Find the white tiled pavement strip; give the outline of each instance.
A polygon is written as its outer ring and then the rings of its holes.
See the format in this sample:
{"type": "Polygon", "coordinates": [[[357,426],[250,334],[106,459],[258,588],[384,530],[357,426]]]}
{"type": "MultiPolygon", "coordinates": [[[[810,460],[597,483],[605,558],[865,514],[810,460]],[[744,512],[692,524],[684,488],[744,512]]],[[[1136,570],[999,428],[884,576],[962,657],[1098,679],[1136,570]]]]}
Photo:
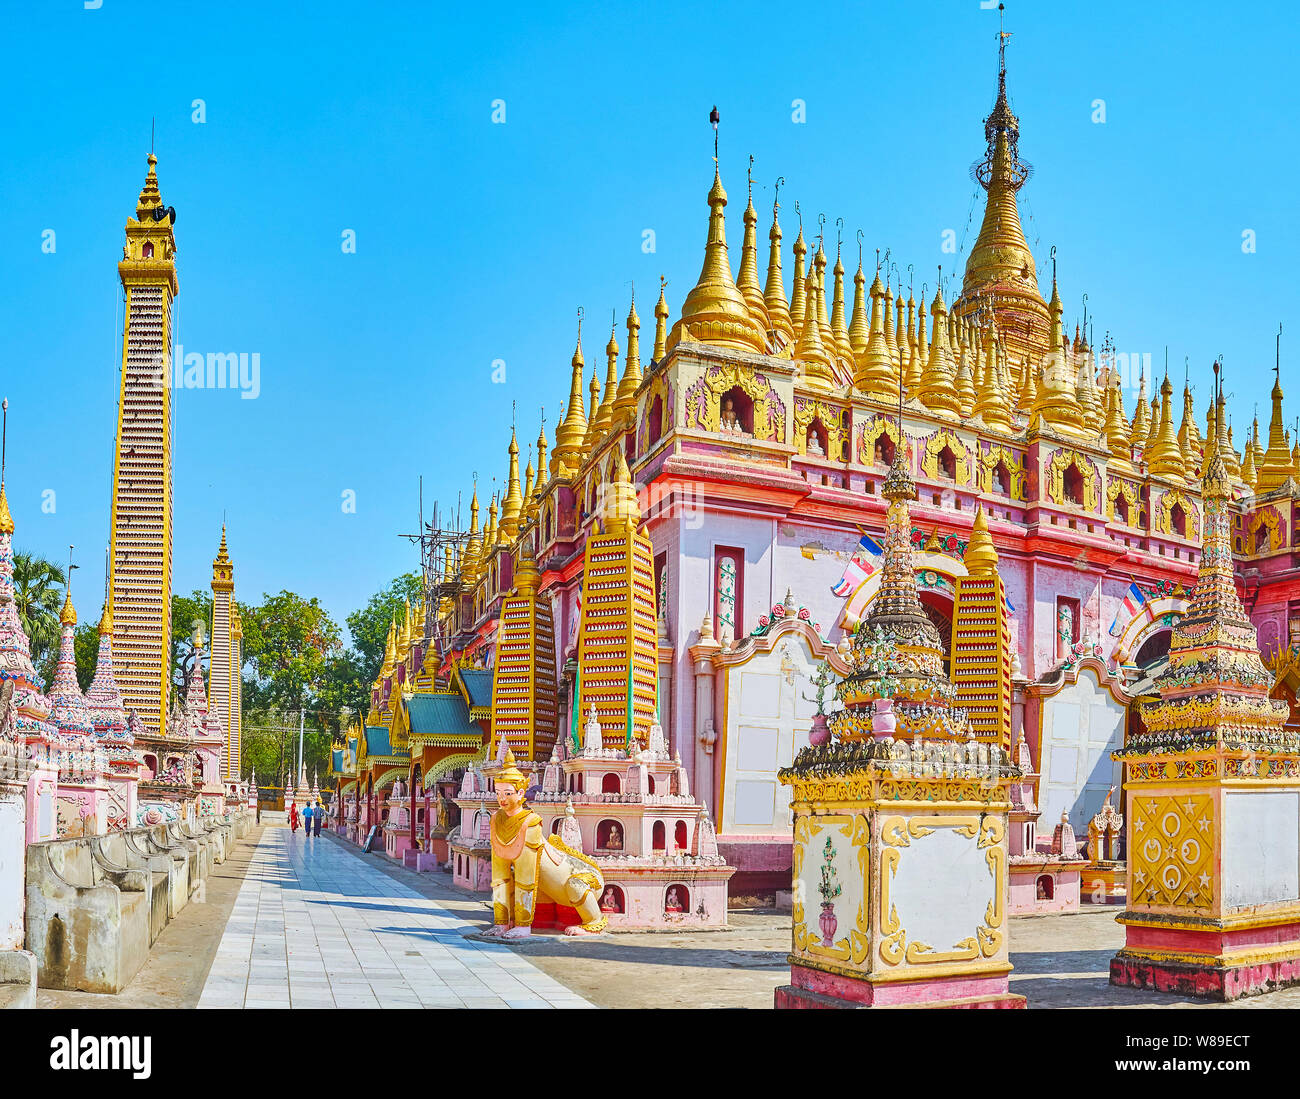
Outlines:
{"type": "Polygon", "coordinates": [[[248,1008],[591,1007],[589,1003],[505,946],[464,939],[469,923],[431,899],[418,894],[370,863],[382,854],[363,855],[322,835],[308,839],[285,828],[266,828],[254,854],[201,995],[199,1008],[248,1008]]]}

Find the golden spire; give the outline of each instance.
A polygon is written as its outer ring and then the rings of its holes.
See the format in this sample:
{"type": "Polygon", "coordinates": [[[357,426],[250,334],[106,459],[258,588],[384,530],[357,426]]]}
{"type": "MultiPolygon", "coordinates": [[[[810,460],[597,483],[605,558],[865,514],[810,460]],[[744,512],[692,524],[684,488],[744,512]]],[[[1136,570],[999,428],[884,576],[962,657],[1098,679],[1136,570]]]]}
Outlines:
{"type": "Polygon", "coordinates": [[[970,576],[987,576],[997,573],[998,555],[988,529],[984,507],[978,506],[976,512],[972,531],[963,560],[970,576]]]}
{"type": "Polygon", "coordinates": [[[1253,418],[1250,442],[1253,454],[1257,471],[1262,467],[1264,455],[1264,451],[1260,443],[1260,434],[1257,413],[1253,418]]]}
{"type": "Polygon", "coordinates": [[[1011,432],[1010,408],[1004,393],[998,369],[997,346],[997,333],[995,324],[990,324],[985,328],[983,356],[985,367],[978,397],[973,409],[974,414],[979,415],[990,428],[1003,432],[1011,432]]]}
{"type": "MultiPolygon", "coordinates": [[[[977,180],[988,194],[980,231],[965,267],[962,296],[967,302],[997,289],[999,299],[1021,300],[1042,321],[1048,319],[1038,289],[1034,259],[1025,239],[1019,218],[1016,193],[1029,177],[1030,167],[1020,160],[1018,152],[1019,122],[1009,106],[1006,88],[1005,46],[1007,36],[1000,36],[998,90],[995,107],[985,121],[986,156],[974,169],[977,180]]],[[[1041,353],[1044,349],[1033,337],[1020,337],[1023,343],[1041,353]]]]}
{"type": "Polygon", "coordinates": [[[1187,476],[1190,480],[1194,469],[1199,465],[1202,448],[1202,442],[1195,418],[1192,394],[1188,385],[1185,381],[1183,400],[1183,414],[1178,433],[1178,440],[1183,453],[1187,476]]]}
{"type": "Polygon", "coordinates": [[[1077,400],[1076,379],[1069,378],[1069,365],[1066,358],[1066,339],[1063,332],[1062,317],[1063,308],[1054,276],[1052,296],[1049,305],[1051,320],[1049,347],[1043,365],[1042,377],[1031,412],[1031,428],[1035,421],[1043,422],[1056,429],[1078,434],[1087,434],[1077,400]]]}
{"type": "Polygon", "coordinates": [[[891,401],[896,398],[898,391],[893,365],[885,338],[883,307],[884,289],[879,278],[879,267],[870,290],[872,301],[871,325],[865,354],[858,367],[854,385],[868,396],[883,401],[891,401]]]}
{"type": "Polygon", "coordinates": [[[929,349],[926,332],[926,307],[923,288],[922,297],[918,304],[917,317],[917,339],[916,356],[913,364],[907,392],[915,396],[919,394],[925,369],[929,359],[929,349]]]}
{"type": "Polygon", "coordinates": [[[919,386],[923,363],[921,359],[916,324],[917,312],[916,303],[910,290],[907,302],[907,369],[905,374],[907,390],[911,392],[916,390],[919,386]]]}
{"type": "Polygon", "coordinates": [[[543,488],[547,482],[547,452],[548,444],[543,423],[539,429],[537,444],[538,461],[537,472],[537,478],[534,488],[534,493],[537,498],[534,503],[539,503],[543,488]]]}
{"type": "MultiPolygon", "coordinates": [[[[795,259],[791,305],[792,324],[795,340],[801,338],[804,319],[807,311],[807,293],[805,263],[807,248],[802,231],[802,222],[800,217],[798,232],[792,249],[795,259]]],[[[800,208],[796,201],[796,212],[800,208]]]]}
{"type": "Polygon", "coordinates": [[[1140,382],[1134,416],[1131,422],[1129,434],[1134,446],[1145,446],[1146,440],[1151,428],[1147,405],[1148,399],[1145,372],[1144,366],[1140,371],[1140,382]]]}
{"type": "Polygon", "coordinates": [[[381,681],[388,678],[393,674],[397,662],[396,651],[396,626],[395,618],[389,620],[391,621],[386,641],[384,655],[379,677],[381,681]]]}
{"type": "Polygon", "coordinates": [[[831,324],[836,355],[841,361],[852,365],[854,361],[853,353],[845,318],[844,287],[844,268],[839,248],[837,244],[837,259],[833,269],[833,299],[831,317],[831,324]]]}
{"type": "Polygon", "coordinates": [[[883,300],[883,323],[885,344],[892,364],[891,373],[897,375],[898,351],[894,330],[893,311],[893,296],[888,278],[887,276],[883,300]]]}
{"type": "Polygon", "coordinates": [[[1082,360],[1078,367],[1078,374],[1076,386],[1076,398],[1086,425],[1090,431],[1100,431],[1105,423],[1105,414],[1098,398],[1095,381],[1095,373],[1090,351],[1080,342],[1079,354],[1082,360]]]}
{"type": "Polygon", "coordinates": [[[1173,430],[1172,419],[1171,397],[1173,388],[1166,373],[1160,389],[1161,398],[1159,421],[1154,444],[1146,454],[1147,467],[1151,474],[1178,480],[1184,479],[1186,474],[1182,453],[1173,430]]]}
{"type": "Polygon", "coordinates": [[[593,363],[593,371],[589,385],[590,398],[589,403],[591,415],[584,434],[582,450],[584,459],[589,455],[601,437],[599,421],[599,416],[601,403],[600,386],[596,368],[593,363]]]}
{"type": "Polygon", "coordinates": [[[1300,482],[1300,431],[1297,431],[1296,442],[1291,452],[1292,464],[1292,476],[1298,482],[1300,482]]]}
{"type": "Polygon", "coordinates": [[[1119,376],[1116,372],[1114,386],[1108,387],[1107,400],[1106,439],[1113,460],[1122,463],[1127,467],[1131,459],[1131,448],[1128,431],[1128,425],[1124,415],[1122,390],[1119,376]]]}
{"type": "Polygon", "coordinates": [[[583,444],[587,428],[587,422],[582,393],[583,379],[585,363],[583,357],[581,343],[581,327],[582,317],[580,311],[577,344],[571,362],[571,385],[566,416],[557,429],[556,445],[551,459],[551,473],[557,476],[568,476],[577,470],[582,460],[583,444]]]}
{"type": "Polygon", "coordinates": [[[0,534],[7,534],[12,535],[14,531],[14,526],[7,499],[4,488],[3,482],[0,482],[0,534]]]}
{"type": "Polygon", "coordinates": [[[524,504],[523,509],[523,515],[531,519],[535,502],[533,499],[534,491],[534,478],[535,472],[530,454],[525,471],[525,483],[523,493],[524,504]]]}
{"type": "Polygon", "coordinates": [[[1271,394],[1272,406],[1270,421],[1268,448],[1259,470],[1259,491],[1266,491],[1282,486],[1292,475],[1291,462],[1282,415],[1283,392],[1280,383],[1280,360],[1271,394]]]}
{"type": "Polygon", "coordinates": [[[688,331],[692,341],[760,354],[766,349],[765,329],[752,317],[745,298],[735,283],[729,264],[725,230],[726,192],[722,185],[719,172],[715,169],[715,178],[708,197],[710,216],[704,260],[699,279],[684,301],[680,318],[669,337],[668,348],[674,346],[681,340],[683,327],[688,331]]]}
{"type": "MultiPolygon", "coordinates": [[[[793,358],[803,364],[802,375],[809,383],[819,388],[830,389],[836,384],[831,366],[832,358],[821,338],[820,325],[814,322],[804,324],[793,353],[793,358]]],[[[807,315],[815,318],[818,312],[817,305],[819,290],[815,276],[806,279],[807,305],[807,315]]]]}
{"type": "Polygon", "coordinates": [[[899,293],[895,299],[895,305],[896,319],[894,327],[895,343],[897,347],[897,355],[900,377],[906,377],[909,357],[905,319],[905,307],[900,288],[899,293]]]}
{"type": "MultiPolygon", "coordinates": [[[[508,449],[509,459],[509,468],[507,489],[502,506],[501,531],[504,537],[512,541],[517,536],[525,498],[520,488],[518,458],[519,449],[517,443],[515,430],[512,426],[512,434],[508,449]]],[[[531,483],[532,470],[530,464],[528,472],[531,483]]]]}
{"type": "Polygon", "coordinates": [[[105,603],[98,629],[98,633],[100,637],[111,636],[113,631],[113,621],[110,598],[105,603]]]}
{"type": "Polygon", "coordinates": [[[62,626],[70,626],[75,627],[77,622],[77,616],[71,599],[70,590],[70,585],[66,589],[65,601],[60,616],[60,622],[62,626]]]}
{"type": "Polygon", "coordinates": [[[540,580],[540,574],[529,539],[524,539],[520,544],[516,554],[516,565],[513,576],[513,582],[516,594],[523,596],[530,596],[536,593],[540,580]]]}
{"type": "MultiPolygon", "coordinates": [[[[795,331],[784,290],[780,247],[782,235],[778,220],[779,202],[774,200],[772,224],[769,234],[770,248],[764,299],[771,330],[779,335],[783,344],[788,345],[794,341],[795,331]]],[[[784,181],[778,178],[777,187],[778,196],[780,183],[784,181]]]]}
{"type": "Polygon", "coordinates": [[[1220,394],[1220,403],[1218,419],[1220,426],[1220,440],[1223,450],[1223,460],[1228,473],[1235,482],[1242,482],[1242,466],[1237,454],[1233,440],[1233,431],[1230,419],[1226,415],[1222,394],[1220,394]],[[1226,435],[1224,435],[1222,424],[1227,422],[1226,435]]]}
{"type": "Polygon", "coordinates": [[[612,319],[610,339],[606,346],[607,370],[602,399],[595,415],[596,438],[600,439],[606,436],[614,426],[616,400],[619,388],[617,361],[620,348],[617,342],[615,331],[616,322],[612,319]]]}
{"type": "Polygon", "coordinates": [[[759,285],[757,266],[757,215],[752,202],[752,168],[753,158],[751,155],[748,179],[748,201],[743,217],[744,229],[742,247],[742,257],[736,283],[753,319],[765,333],[769,327],[769,318],[763,293],[759,285]]]}
{"type": "Polygon", "coordinates": [[[826,274],[828,259],[820,242],[814,264],[816,272],[816,314],[822,346],[833,361],[835,357],[836,340],[828,318],[826,292],[826,274]]]}
{"type": "Polygon", "coordinates": [[[954,384],[959,404],[959,411],[963,419],[972,415],[976,399],[971,350],[966,337],[966,325],[958,324],[959,339],[957,369],[954,384]]]}
{"type": "Polygon", "coordinates": [[[606,489],[604,508],[605,533],[612,535],[629,535],[636,532],[641,516],[639,504],[621,448],[615,448],[615,476],[606,489]]]}
{"type": "Polygon", "coordinates": [[[866,282],[860,255],[858,268],[854,276],[855,294],[852,316],[849,326],[849,336],[852,361],[859,365],[865,357],[870,335],[870,326],[866,315],[865,298],[865,288],[866,282]]]}
{"type": "Polygon", "coordinates": [[[653,355],[653,363],[657,364],[663,361],[667,353],[666,341],[667,337],[667,323],[669,312],[665,294],[666,286],[666,280],[661,277],[661,291],[654,311],[656,319],[656,331],[653,355]]]}
{"type": "Polygon", "coordinates": [[[490,499],[488,511],[489,518],[485,529],[483,543],[484,547],[483,564],[488,564],[498,542],[498,530],[497,517],[498,513],[497,498],[495,492],[490,499]]]}
{"type": "Polygon", "coordinates": [[[958,398],[955,389],[956,368],[948,342],[947,312],[941,288],[936,288],[931,307],[933,339],[929,348],[929,358],[924,373],[919,396],[924,405],[945,419],[955,421],[960,418],[958,398]]]}
{"type": "Polygon", "coordinates": [[[1258,481],[1253,449],[1248,438],[1242,450],[1243,458],[1240,464],[1240,480],[1253,490],[1257,489],[1258,481]]]}
{"type": "Polygon", "coordinates": [[[636,409],[636,394],[643,379],[639,357],[639,335],[640,321],[635,308],[634,292],[626,322],[628,337],[627,353],[622,377],[618,384],[612,419],[623,425],[629,424],[635,419],[636,409]]]}
{"type": "Polygon", "coordinates": [[[462,562],[462,578],[466,584],[471,586],[478,580],[480,558],[482,554],[482,543],[479,532],[479,508],[476,485],[474,485],[470,506],[470,530],[462,562]]]}
{"type": "Polygon", "coordinates": [[[1144,444],[1144,452],[1150,451],[1156,444],[1159,434],[1160,421],[1159,404],[1158,394],[1152,397],[1150,404],[1150,411],[1148,432],[1144,444]]]}

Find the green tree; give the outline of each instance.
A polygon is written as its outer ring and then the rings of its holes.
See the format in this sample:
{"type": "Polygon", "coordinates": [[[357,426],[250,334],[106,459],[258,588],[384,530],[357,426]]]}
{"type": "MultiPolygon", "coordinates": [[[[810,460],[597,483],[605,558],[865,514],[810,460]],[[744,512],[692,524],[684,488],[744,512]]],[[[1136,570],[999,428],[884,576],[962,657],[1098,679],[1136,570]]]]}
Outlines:
{"type": "Polygon", "coordinates": [[[372,676],[366,676],[363,658],[354,649],[342,649],[331,654],[327,661],[324,680],[318,693],[318,703],[334,741],[341,741],[350,715],[365,714],[369,707],[372,676]]]}
{"type": "MultiPolygon", "coordinates": [[[[194,639],[196,627],[200,629],[205,646],[208,642],[208,634],[212,611],[212,597],[210,592],[195,590],[188,596],[173,595],[170,652],[169,657],[174,697],[183,697],[186,674],[195,650],[194,639]]],[[[203,668],[207,668],[206,646],[203,668]]]]}
{"type": "Polygon", "coordinates": [[[76,628],[74,636],[74,648],[78,683],[83,692],[89,687],[93,679],[97,662],[99,646],[98,622],[81,622],[76,628]]]}
{"type": "Polygon", "coordinates": [[[62,567],[33,553],[19,551],[14,553],[14,578],[15,602],[21,624],[30,641],[32,664],[49,677],[56,661],[60,634],[60,613],[65,595],[66,576],[62,567]]]}
{"type": "Polygon", "coordinates": [[[362,706],[367,708],[369,687],[380,671],[389,627],[393,620],[400,622],[405,612],[405,604],[409,600],[413,607],[422,597],[423,592],[421,576],[416,572],[400,575],[390,584],[372,596],[365,607],[347,616],[346,621],[354,647],[359,657],[359,679],[365,685],[366,701],[362,706]]]}
{"type": "Polygon", "coordinates": [[[244,618],[244,654],[255,675],[254,704],[285,711],[312,710],[324,679],[328,658],[342,647],[339,628],[314,596],[309,600],[288,591],[282,591],[275,596],[267,595],[260,607],[249,608],[244,618]]]}

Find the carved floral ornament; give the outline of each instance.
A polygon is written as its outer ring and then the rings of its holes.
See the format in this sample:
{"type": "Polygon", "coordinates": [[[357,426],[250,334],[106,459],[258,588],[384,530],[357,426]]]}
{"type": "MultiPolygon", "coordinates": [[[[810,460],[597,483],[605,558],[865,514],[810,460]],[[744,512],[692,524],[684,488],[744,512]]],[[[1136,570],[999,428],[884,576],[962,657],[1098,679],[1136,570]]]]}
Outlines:
{"type": "Polygon", "coordinates": [[[801,455],[807,453],[808,430],[814,419],[818,419],[825,431],[827,440],[825,457],[831,461],[846,461],[849,453],[848,431],[843,425],[843,409],[816,398],[796,396],[794,407],[794,441],[801,455]]]}
{"type": "Polygon", "coordinates": [[[999,462],[1004,464],[1008,472],[1008,494],[1011,499],[1023,501],[1025,497],[1025,482],[1026,476],[1023,458],[1004,446],[993,446],[979,458],[980,490],[985,493],[992,493],[994,489],[994,472],[999,462]]]}
{"type": "MultiPolygon", "coordinates": [[[[817,930],[808,926],[803,890],[797,888],[792,911],[793,943],[795,952],[831,961],[863,966],[870,953],[869,907],[865,900],[857,905],[852,924],[842,920],[839,927],[847,933],[825,947],[817,930]]],[[[793,852],[793,878],[798,883],[807,850],[817,848],[816,837],[828,830],[847,839],[851,850],[855,852],[860,880],[865,890],[870,874],[870,821],[865,814],[796,816],[793,852]]]]}
{"type": "Polygon", "coordinates": [[[1181,505],[1185,518],[1185,537],[1190,540],[1199,540],[1199,512],[1190,499],[1181,490],[1171,489],[1163,492],[1157,503],[1154,518],[1154,526],[1159,533],[1169,536],[1173,534],[1171,515],[1173,506],[1181,505]]]}
{"type": "Polygon", "coordinates": [[[756,440],[783,443],[786,437],[786,407],[765,375],[757,372],[750,366],[737,363],[723,363],[711,366],[686,390],[685,399],[686,414],[685,427],[715,432],[720,430],[720,407],[722,395],[734,387],[738,387],[753,400],[753,436],[756,440]]]}
{"type": "Polygon", "coordinates": [[[971,450],[949,429],[940,429],[924,440],[924,447],[921,463],[922,472],[931,480],[942,479],[939,461],[939,455],[946,446],[955,457],[955,483],[960,486],[971,484],[972,464],[971,450]]]}
{"type": "MultiPolygon", "coordinates": [[[[886,466],[889,464],[877,460],[875,456],[875,445],[882,435],[888,437],[896,448],[899,444],[899,431],[895,422],[883,416],[878,416],[863,425],[858,437],[858,462],[864,465],[886,466]]],[[[908,449],[904,452],[910,467],[911,445],[909,440],[903,439],[908,449]]]]}
{"type": "Polygon", "coordinates": [[[1047,471],[1049,499],[1059,506],[1066,506],[1064,491],[1064,478],[1066,472],[1072,464],[1079,470],[1082,480],[1082,507],[1087,511],[1094,511],[1098,509],[1100,492],[1098,472],[1092,462],[1076,451],[1068,449],[1058,449],[1052,454],[1047,471]]]}
{"type": "Polygon", "coordinates": [[[660,400],[662,409],[659,440],[668,435],[674,424],[674,395],[672,387],[667,380],[666,373],[660,372],[650,381],[643,399],[641,436],[643,452],[655,444],[650,442],[650,417],[656,398],[660,400]]]}

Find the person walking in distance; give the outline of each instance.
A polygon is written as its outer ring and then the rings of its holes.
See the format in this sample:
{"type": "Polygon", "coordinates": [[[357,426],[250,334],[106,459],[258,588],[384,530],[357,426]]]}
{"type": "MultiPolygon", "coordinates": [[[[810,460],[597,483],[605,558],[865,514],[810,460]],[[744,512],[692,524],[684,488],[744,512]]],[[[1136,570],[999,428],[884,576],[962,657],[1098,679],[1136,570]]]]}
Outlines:
{"type": "Polygon", "coordinates": [[[299,823],[299,812],[295,801],[291,801],[289,813],[289,821],[291,829],[291,834],[296,833],[299,823]]]}
{"type": "Polygon", "coordinates": [[[314,835],[319,837],[325,812],[320,800],[316,800],[313,814],[313,819],[314,835]]]}
{"type": "Polygon", "coordinates": [[[309,798],[304,807],[302,815],[303,820],[305,837],[310,837],[312,833],[312,820],[313,812],[310,800],[309,798]]]}

